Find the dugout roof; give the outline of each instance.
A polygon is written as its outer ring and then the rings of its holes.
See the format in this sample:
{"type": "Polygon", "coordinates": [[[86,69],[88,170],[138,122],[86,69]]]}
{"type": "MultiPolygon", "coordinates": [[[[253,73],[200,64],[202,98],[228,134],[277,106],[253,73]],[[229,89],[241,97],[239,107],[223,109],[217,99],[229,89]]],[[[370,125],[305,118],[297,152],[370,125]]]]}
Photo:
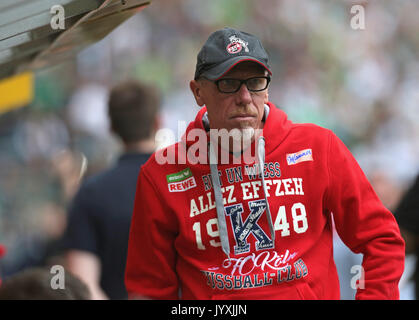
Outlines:
{"type": "Polygon", "coordinates": [[[0,0],[0,80],[22,72],[53,65],[74,57],[77,52],[103,38],[121,23],[147,6],[151,1],[139,0],[0,0]],[[63,6],[65,15],[65,29],[53,29],[50,23],[54,15],[51,11],[52,7],[58,5],[63,6]]]}

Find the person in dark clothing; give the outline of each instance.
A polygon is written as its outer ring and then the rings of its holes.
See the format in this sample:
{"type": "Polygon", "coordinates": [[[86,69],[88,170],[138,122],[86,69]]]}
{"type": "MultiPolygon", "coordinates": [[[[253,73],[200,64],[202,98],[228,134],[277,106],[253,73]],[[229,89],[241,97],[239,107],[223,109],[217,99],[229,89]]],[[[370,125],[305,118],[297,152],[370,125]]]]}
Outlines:
{"type": "MultiPolygon", "coordinates": [[[[395,215],[400,227],[402,236],[406,243],[406,254],[414,254],[419,258],[419,174],[413,183],[402,198],[395,212],[395,215]]],[[[419,297],[419,271],[418,264],[417,262],[413,277],[415,285],[415,296],[417,300],[419,297]]]]}
{"type": "Polygon", "coordinates": [[[124,275],[129,233],[135,195],[137,179],[141,165],[145,163],[155,148],[154,143],[154,134],[158,127],[158,109],[160,104],[157,93],[153,89],[134,81],[128,81],[117,86],[112,89],[109,97],[108,108],[112,132],[120,138],[124,148],[124,152],[120,157],[115,165],[105,171],[86,179],[76,194],[69,208],[68,225],[62,240],[62,247],[65,252],[66,269],[78,276],[88,285],[94,299],[124,299],[128,298],[124,283],[124,275]]]}

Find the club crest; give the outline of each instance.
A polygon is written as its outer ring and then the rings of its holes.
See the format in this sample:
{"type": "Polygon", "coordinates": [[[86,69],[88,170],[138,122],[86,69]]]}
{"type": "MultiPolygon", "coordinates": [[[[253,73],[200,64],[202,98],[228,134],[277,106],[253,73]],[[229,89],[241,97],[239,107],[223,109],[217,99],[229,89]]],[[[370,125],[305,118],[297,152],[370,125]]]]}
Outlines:
{"type": "Polygon", "coordinates": [[[245,52],[249,52],[248,46],[248,42],[246,42],[243,40],[234,35],[230,37],[229,36],[230,43],[227,45],[226,50],[231,54],[236,54],[242,51],[243,47],[245,51],[245,52]]]}

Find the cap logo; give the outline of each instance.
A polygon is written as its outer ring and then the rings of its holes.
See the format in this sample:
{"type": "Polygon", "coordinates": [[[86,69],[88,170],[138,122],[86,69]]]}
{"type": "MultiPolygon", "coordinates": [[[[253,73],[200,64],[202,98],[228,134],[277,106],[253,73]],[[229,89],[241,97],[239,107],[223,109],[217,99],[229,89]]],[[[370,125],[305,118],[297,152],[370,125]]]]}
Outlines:
{"type": "Polygon", "coordinates": [[[246,42],[239,38],[234,35],[230,37],[229,38],[230,42],[227,46],[226,49],[228,53],[232,54],[236,54],[240,52],[244,47],[245,52],[249,52],[248,46],[248,42],[246,42]]]}

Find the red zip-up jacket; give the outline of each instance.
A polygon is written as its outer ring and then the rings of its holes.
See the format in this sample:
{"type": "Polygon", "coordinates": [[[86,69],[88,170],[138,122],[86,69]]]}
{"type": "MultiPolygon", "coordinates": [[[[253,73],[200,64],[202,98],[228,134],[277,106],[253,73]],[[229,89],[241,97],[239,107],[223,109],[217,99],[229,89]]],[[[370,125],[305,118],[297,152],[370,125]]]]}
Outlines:
{"type": "Polygon", "coordinates": [[[342,240],[354,253],[363,253],[364,282],[359,284],[356,299],[399,299],[398,283],[404,268],[404,243],[392,213],[383,206],[356,161],[346,147],[331,131],[312,124],[295,124],[288,120],[286,114],[269,102],[263,132],[265,141],[264,162],[233,163],[231,153],[227,164],[218,163],[219,188],[214,182],[209,163],[205,163],[206,142],[198,144],[199,132],[205,132],[206,108],[202,108],[188,127],[182,141],[154,154],[142,168],[139,176],[130,234],[125,283],[130,296],[139,295],[154,299],[288,299],[340,299],[338,275],[333,258],[332,219],[342,240]],[[216,193],[217,189],[222,194],[221,217],[217,215],[216,193]],[[222,220],[226,228],[221,230],[222,220]]]}

